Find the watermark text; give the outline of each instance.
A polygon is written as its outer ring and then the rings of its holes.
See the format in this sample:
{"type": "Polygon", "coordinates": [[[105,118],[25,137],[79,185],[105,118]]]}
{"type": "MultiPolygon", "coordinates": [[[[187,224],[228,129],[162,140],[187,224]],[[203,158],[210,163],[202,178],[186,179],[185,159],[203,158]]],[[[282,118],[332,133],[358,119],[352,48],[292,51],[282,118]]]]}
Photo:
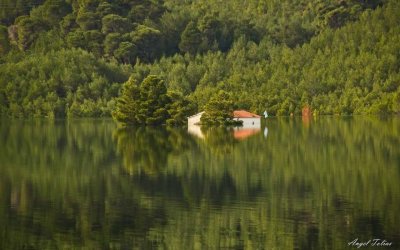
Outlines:
{"type": "Polygon", "coordinates": [[[384,239],[374,238],[376,239],[370,239],[365,241],[361,241],[357,238],[349,242],[348,243],[349,246],[353,246],[357,248],[372,246],[375,247],[390,247],[392,246],[392,242],[390,242],[384,239]]]}

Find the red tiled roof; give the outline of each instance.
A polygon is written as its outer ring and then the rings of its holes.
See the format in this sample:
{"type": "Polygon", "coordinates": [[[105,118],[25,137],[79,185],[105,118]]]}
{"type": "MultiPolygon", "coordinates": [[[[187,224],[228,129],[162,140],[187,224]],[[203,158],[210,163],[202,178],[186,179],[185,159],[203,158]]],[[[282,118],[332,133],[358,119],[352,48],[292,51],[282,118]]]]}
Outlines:
{"type": "Polygon", "coordinates": [[[259,118],[262,117],[256,114],[254,114],[244,110],[235,110],[234,113],[233,117],[236,118],[259,118]]]}

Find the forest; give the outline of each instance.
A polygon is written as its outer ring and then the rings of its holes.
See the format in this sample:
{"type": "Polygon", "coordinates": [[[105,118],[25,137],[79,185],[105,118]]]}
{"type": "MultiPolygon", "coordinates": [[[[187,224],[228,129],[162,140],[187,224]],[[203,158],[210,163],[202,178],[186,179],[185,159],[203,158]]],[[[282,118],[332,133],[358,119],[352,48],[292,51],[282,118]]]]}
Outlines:
{"type": "Polygon", "coordinates": [[[235,108],[261,113],[265,110],[274,116],[300,115],[303,107],[309,106],[315,115],[392,114],[400,113],[400,2],[393,0],[233,0],[226,1],[184,0],[0,0],[0,117],[44,117],[53,118],[76,117],[108,117],[117,110],[125,88],[133,84],[132,88],[137,89],[152,77],[157,80],[169,101],[161,104],[161,113],[151,111],[158,117],[149,117],[148,125],[156,123],[161,115],[173,125],[190,113],[203,110],[223,91],[235,108]]]}

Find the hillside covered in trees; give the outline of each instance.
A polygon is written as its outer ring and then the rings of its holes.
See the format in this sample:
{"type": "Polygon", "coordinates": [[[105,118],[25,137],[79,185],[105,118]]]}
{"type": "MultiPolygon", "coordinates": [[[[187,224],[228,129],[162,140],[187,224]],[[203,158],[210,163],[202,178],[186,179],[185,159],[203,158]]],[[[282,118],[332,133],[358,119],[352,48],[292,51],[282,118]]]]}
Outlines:
{"type": "MultiPolygon", "coordinates": [[[[184,0],[0,0],[0,115],[15,117],[91,117],[110,116],[115,109],[124,82],[142,83],[149,75],[156,75],[165,86],[168,93],[190,102],[194,109],[202,110],[219,91],[225,91],[236,107],[260,113],[266,109],[273,115],[300,114],[302,107],[309,106],[318,114],[353,114],[400,113],[400,3],[395,0],[233,0],[228,1],[184,0]]],[[[175,116],[184,117],[182,110],[175,109],[169,117],[175,116]]]]}

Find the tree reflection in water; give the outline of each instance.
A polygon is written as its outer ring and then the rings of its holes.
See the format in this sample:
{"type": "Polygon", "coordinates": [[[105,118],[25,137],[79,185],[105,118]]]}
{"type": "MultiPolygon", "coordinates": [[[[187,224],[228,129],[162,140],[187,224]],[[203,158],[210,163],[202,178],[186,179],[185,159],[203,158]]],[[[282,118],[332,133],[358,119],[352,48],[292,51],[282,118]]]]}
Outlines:
{"type": "Polygon", "coordinates": [[[105,249],[159,248],[174,249],[232,248],[285,249],[342,249],[347,247],[347,242],[356,239],[382,238],[398,244],[400,232],[396,222],[400,220],[397,210],[400,206],[400,196],[398,187],[400,159],[400,118],[353,118],[323,117],[308,122],[306,127],[300,118],[268,119],[268,139],[261,133],[256,133],[243,140],[236,139],[234,131],[220,128],[202,129],[203,139],[193,136],[183,129],[147,128],[116,129],[112,121],[98,120],[83,120],[71,122],[32,122],[10,121],[0,123],[0,136],[4,146],[0,148],[0,224],[0,249],[38,249],[72,248],[105,249]]]}

